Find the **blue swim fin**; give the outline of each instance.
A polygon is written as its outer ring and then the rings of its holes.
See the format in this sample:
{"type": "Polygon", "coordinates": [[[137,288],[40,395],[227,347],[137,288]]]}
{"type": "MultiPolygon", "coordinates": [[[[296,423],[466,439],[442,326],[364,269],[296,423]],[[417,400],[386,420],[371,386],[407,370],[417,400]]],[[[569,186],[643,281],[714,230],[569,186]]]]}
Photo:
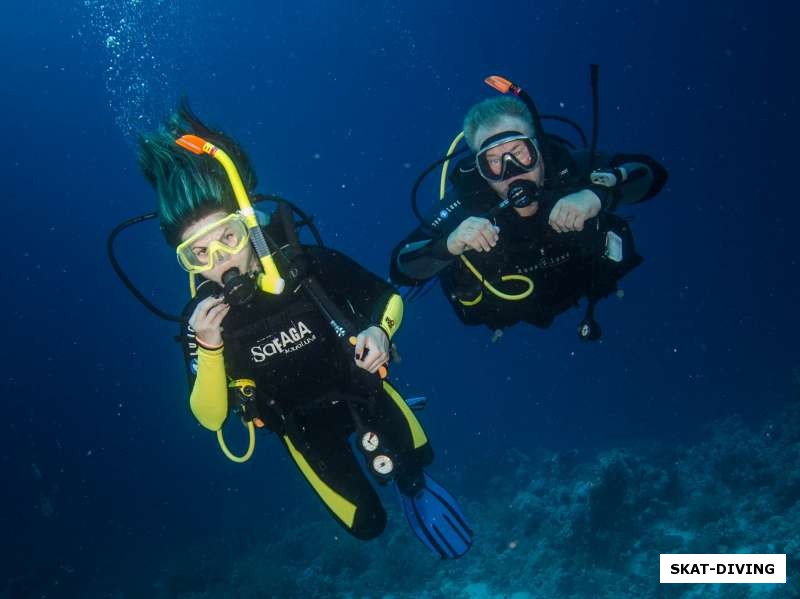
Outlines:
{"type": "Polygon", "coordinates": [[[406,404],[414,411],[419,411],[424,409],[427,404],[427,396],[418,396],[416,397],[405,398],[406,404]]]}
{"type": "Polygon", "coordinates": [[[399,493],[404,512],[414,533],[433,553],[444,559],[454,559],[462,556],[468,551],[472,543],[473,533],[455,499],[428,475],[423,473],[424,485],[416,490],[413,496],[399,493]]]}

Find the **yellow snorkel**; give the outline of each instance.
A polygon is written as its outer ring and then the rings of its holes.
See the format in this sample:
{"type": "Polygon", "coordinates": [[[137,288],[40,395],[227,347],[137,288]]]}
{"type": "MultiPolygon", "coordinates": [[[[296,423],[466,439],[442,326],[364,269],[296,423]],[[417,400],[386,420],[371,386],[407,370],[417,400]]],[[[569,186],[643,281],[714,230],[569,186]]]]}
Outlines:
{"type": "MultiPolygon", "coordinates": [[[[275,295],[282,293],[285,287],[285,281],[280,275],[274,262],[236,166],[226,152],[200,137],[195,135],[184,135],[175,141],[181,147],[197,155],[207,154],[216,159],[223,167],[228,177],[241,214],[247,227],[249,238],[258,257],[263,272],[257,278],[257,285],[260,290],[275,295]]],[[[245,424],[248,431],[248,447],[243,455],[237,456],[230,451],[223,439],[222,425],[216,431],[218,443],[224,455],[234,463],[245,463],[253,454],[255,443],[255,427],[264,427],[263,422],[258,418],[248,420],[245,424]]],[[[237,389],[244,397],[251,397],[256,385],[251,381],[232,381],[229,386],[237,389]]],[[[193,298],[196,292],[194,275],[190,273],[190,285],[193,298]]]]}
{"type": "Polygon", "coordinates": [[[195,135],[184,135],[175,141],[180,146],[196,155],[207,154],[216,159],[224,168],[231,184],[241,214],[245,220],[251,241],[261,265],[263,273],[258,276],[257,285],[262,291],[276,295],[282,293],[286,283],[279,273],[270,252],[254,211],[235,165],[229,156],[221,149],[200,137],[195,135]]]}

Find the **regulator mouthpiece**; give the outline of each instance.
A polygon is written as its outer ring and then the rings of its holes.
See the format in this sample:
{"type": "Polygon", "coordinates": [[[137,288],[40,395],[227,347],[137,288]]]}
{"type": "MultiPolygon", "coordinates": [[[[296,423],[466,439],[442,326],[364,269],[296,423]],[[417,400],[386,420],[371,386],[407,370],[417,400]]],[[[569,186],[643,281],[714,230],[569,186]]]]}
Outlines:
{"type": "Polygon", "coordinates": [[[249,273],[241,274],[238,268],[234,267],[225,272],[222,277],[226,302],[231,305],[242,305],[251,301],[256,291],[256,283],[255,276],[249,273]]]}
{"type": "Polygon", "coordinates": [[[509,187],[508,194],[508,200],[512,203],[515,208],[523,208],[528,206],[539,199],[540,191],[539,187],[533,182],[525,180],[517,180],[509,187]]]}

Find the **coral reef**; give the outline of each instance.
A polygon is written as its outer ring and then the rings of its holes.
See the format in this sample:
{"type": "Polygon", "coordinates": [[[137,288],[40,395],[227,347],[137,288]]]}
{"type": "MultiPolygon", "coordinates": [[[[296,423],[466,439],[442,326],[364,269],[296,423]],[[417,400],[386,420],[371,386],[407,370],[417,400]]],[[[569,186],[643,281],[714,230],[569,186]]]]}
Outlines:
{"type": "Polygon", "coordinates": [[[796,403],[757,429],[735,416],[713,424],[705,441],[686,447],[655,445],[633,449],[619,448],[588,457],[574,451],[556,453],[541,451],[529,456],[514,450],[463,470],[460,480],[445,481],[459,495],[476,531],[476,543],[469,555],[455,563],[437,561],[411,536],[389,493],[385,496],[392,524],[378,541],[363,544],[351,539],[328,520],[308,521],[269,543],[249,543],[247,551],[228,562],[184,556],[165,566],[165,578],[158,583],[154,596],[194,599],[225,596],[260,597],[381,597],[395,599],[429,597],[502,598],[669,597],[800,597],[796,573],[800,568],[800,403],[796,403]],[[659,553],[741,553],[787,553],[788,585],[659,585],[659,553]]]}

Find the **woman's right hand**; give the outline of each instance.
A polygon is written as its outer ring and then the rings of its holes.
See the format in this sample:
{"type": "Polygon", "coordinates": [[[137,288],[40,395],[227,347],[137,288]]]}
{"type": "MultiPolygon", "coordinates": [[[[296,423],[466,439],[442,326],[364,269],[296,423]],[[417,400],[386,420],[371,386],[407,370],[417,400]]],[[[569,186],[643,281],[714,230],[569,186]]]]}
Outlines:
{"type": "Polygon", "coordinates": [[[211,296],[198,303],[192,315],[189,320],[189,325],[195,332],[195,336],[199,344],[209,348],[214,348],[221,347],[223,343],[221,334],[222,330],[221,323],[229,311],[231,305],[224,303],[224,297],[217,297],[211,296]]]}
{"type": "Polygon", "coordinates": [[[478,252],[489,252],[497,243],[499,236],[499,228],[493,225],[489,220],[484,218],[471,216],[464,220],[447,238],[447,248],[450,253],[455,256],[459,256],[467,250],[471,249],[478,252]]]}

